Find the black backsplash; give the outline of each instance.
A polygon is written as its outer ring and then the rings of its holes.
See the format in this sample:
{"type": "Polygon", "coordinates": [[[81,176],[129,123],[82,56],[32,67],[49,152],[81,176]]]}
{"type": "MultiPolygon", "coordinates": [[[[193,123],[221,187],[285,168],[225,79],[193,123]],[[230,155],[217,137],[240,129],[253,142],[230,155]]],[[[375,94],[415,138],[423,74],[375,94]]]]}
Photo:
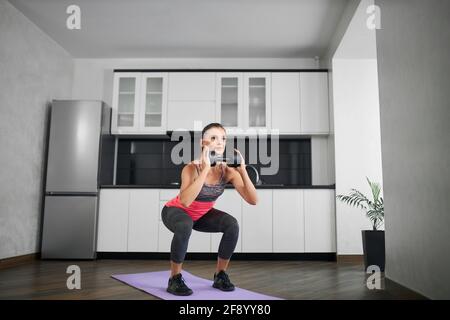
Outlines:
{"type": "MultiPolygon", "coordinates": [[[[166,139],[138,139],[122,138],[118,140],[118,149],[116,183],[118,185],[169,185],[175,182],[180,182],[182,169],[184,164],[177,165],[173,164],[170,157],[172,148],[180,142],[166,139]]],[[[233,141],[229,139],[227,142],[228,149],[234,141],[234,148],[238,148],[243,155],[247,164],[253,165],[259,171],[261,180],[265,183],[272,183],[290,185],[294,185],[311,186],[312,182],[311,173],[311,138],[285,139],[280,138],[279,143],[279,171],[274,175],[261,175],[261,168],[271,166],[260,164],[260,160],[258,157],[258,163],[249,163],[248,151],[249,149],[249,141],[245,138],[245,150],[239,149],[236,140],[233,141]]],[[[194,143],[192,140],[190,160],[198,157],[198,155],[194,155],[194,143]]],[[[270,159],[271,153],[270,143],[268,143],[267,154],[270,159]]]]}

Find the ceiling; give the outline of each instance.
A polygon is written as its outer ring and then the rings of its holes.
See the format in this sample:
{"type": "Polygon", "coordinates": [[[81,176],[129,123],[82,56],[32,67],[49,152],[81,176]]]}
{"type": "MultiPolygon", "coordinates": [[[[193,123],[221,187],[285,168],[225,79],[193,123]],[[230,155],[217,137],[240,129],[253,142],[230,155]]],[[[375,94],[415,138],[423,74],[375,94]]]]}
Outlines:
{"type": "Polygon", "coordinates": [[[326,50],[340,19],[348,0],[127,0],[8,0],[11,4],[76,58],[249,58],[309,58],[323,55],[326,50]],[[75,3],[81,8],[81,30],[70,30],[65,26],[68,15],[65,8],[75,3]]]}

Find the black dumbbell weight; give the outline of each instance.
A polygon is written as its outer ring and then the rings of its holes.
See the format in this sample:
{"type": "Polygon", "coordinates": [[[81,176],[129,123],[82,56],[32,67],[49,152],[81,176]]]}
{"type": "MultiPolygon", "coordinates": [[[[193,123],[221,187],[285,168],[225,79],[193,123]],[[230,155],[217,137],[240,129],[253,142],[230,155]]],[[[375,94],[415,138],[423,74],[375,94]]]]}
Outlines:
{"type": "Polygon", "coordinates": [[[213,150],[209,152],[209,157],[211,165],[211,166],[215,166],[217,162],[223,162],[227,163],[227,166],[232,167],[239,167],[241,164],[241,160],[239,155],[235,153],[234,153],[232,157],[225,157],[222,155],[216,154],[215,150],[213,150]]]}

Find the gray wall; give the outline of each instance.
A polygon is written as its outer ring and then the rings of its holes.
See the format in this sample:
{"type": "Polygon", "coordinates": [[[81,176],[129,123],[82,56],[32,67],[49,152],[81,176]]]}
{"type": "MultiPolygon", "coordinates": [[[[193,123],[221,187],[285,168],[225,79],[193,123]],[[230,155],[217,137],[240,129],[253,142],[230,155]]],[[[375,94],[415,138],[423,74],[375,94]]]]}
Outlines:
{"type": "Polygon", "coordinates": [[[45,154],[48,104],[53,98],[71,98],[73,71],[73,61],[70,55],[5,0],[0,0],[0,197],[0,259],[32,253],[39,252],[39,234],[41,217],[44,158],[45,154]]]}
{"type": "Polygon", "coordinates": [[[431,298],[450,298],[450,157],[450,17],[450,0],[375,0],[381,9],[381,30],[377,31],[381,125],[382,154],[386,223],[386,276],[391,279],[431,298]]]}
{"type": "Polygon", "coordinates": [[[327,68],[331,70],[332,66],[332,60],[335,53],[341,43],[342,39],[344,36],[357,9],[360,4],[361,0],[349,0],[344,10],[340,20],[336,28],[327,50],[324,56],[320,57],[320,68],[327,68]]]}

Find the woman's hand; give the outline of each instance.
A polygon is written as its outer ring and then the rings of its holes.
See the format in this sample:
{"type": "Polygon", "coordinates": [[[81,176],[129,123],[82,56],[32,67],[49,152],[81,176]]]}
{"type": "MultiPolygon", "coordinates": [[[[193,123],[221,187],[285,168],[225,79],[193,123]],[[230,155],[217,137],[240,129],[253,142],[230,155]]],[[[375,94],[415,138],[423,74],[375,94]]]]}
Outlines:
{"type": "Polygon", "coordinates": [[[244,170],[245,172],[246,168],[246,165],[245,160],[241,153],[235,148],[234,150],[237,152],[240,158],[240,166],[238,167],[237,168],[238,171],[244,170]]]}
{"type": "Polygon", "coordinates": [[[199,166],[201,171],[207,170],[205,171],[207,172],[211,169],[211,165],[209,155],[209,148],[206,144],[203,148],[200,159],[199,160],[199,166]]]}

